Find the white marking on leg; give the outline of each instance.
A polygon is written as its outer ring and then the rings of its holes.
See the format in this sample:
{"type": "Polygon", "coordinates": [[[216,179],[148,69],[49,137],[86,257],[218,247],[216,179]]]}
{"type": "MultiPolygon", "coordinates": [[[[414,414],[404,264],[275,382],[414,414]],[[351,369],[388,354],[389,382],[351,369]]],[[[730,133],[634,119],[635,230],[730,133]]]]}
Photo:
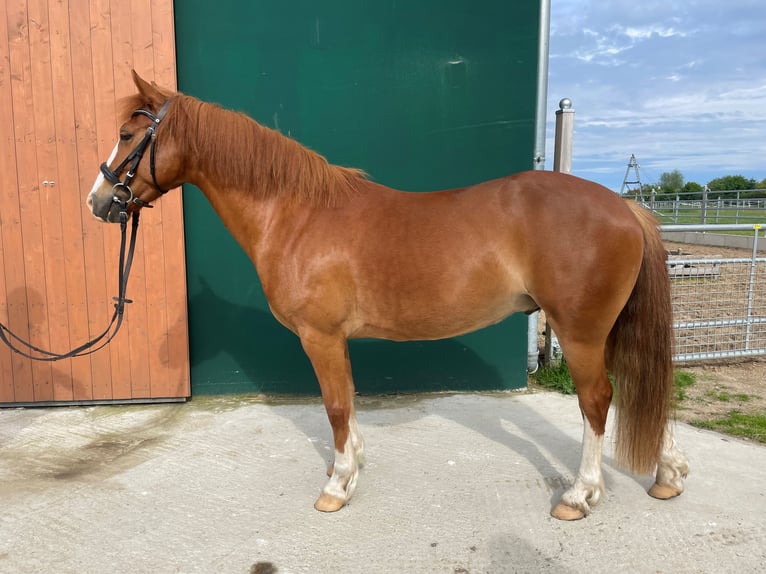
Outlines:
{"type": "Polygon", "coordinates": [[[323,489],[323,493],[341,500],[348,501],[352,495],[355,488],[358,474],[357,453],[352,441],[352,434],[350,431],[342,453],[336,449],[332,475],[323,489]]]}
{"type": "Polygon", "coordinates": [[[351,442],[354,450],[357,464],[361,467],[366,462],[364,447],[364,442],[361,436],[355,414],[352,412],[349,421],[349,426],[351,442]]]}
{"type": "Polygon", "coordinates": [[[604,485],[601,467],[603,435],[598,435],[592,428],[588,419],[584,417],[582,453],[580,466],[577,477],[574,483],[562,496],[560,500],[567,505],[580,510],[586,515],[590,513],[590,506],[597,504],[604,492],[604,485]]]}
{"type": "Polygon", "coordinates": [[[668,425],[665,434],[662,452],[658,464],[656,476],[656,484],[663,486],[668,486],[675,489],[679,495],[684,489],[684,483],[683,479],[687,476],[689,469],[688,460],[681,450],[677,448],[672,427],[668,425]]]}
{"type": "MultiPolygon", "coordinates": [[[[90,192],[87,197],[86,203],[92,214],[93,208],[93,198],[98,191],[106,184],[106,180],[103,174],[99,168],[99,172],[90,192]]],[[[110,165],[116,156],[118,149],[118,144],[116,144],[111,154],[106,163],[110,165]]]]}

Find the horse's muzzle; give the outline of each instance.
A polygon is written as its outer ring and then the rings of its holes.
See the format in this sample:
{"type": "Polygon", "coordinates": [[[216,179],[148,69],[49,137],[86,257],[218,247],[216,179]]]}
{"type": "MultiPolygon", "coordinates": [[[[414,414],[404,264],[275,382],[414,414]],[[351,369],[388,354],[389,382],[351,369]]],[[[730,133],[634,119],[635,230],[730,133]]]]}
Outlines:
{"type": "Polygon", "coordinates": [[[100,196],[92,193],[88,196],[87,203],[94,217],[104,222],[113,223],[120,223],[120,212],[122,209],[119,201],[115,201],[115,199],[121,199],[117,195],[105,194],[100,196]]]}

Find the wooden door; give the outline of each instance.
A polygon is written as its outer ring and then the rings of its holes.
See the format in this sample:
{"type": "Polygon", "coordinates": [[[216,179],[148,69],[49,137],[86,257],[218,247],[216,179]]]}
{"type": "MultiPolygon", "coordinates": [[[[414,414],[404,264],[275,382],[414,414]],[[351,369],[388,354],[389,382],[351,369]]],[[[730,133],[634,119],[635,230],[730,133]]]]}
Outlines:
{"type": "MultiPolygon", "coordinates": [[[[18,335],[43,348],[62,353],[100,333],[109,322],[117,289],[119,227],[96,222],[83,203],[101,164],[109,155],[117,138],[116,102],[133,91],[130,68],[166,87],[175,87],[175,54],[172,0],[135,0],[127,3],[104,0],[0,0],[0,127],[0,320],[18,335]]],[[[180,399],[189,395],[189,376],[183,224],[180,190],[175,190],[143,214],[128,295],[134,302],[128,306],[122,331],[107,348],[86,357],[41,364],[21,357],[0,344],[0,404],[180,399]]]]}

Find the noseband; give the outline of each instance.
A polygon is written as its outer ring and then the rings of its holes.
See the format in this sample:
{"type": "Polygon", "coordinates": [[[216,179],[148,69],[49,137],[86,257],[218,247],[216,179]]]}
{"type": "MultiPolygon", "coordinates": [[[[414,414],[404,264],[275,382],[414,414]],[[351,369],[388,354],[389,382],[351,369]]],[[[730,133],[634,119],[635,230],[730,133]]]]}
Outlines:
{"type": "Polygon", "coordinates": [[[148,127],[143,138],[138,144],[114,170],[110,169],[106,162],[101,164],[100,169],[105,178],[113,185],[113,202],[118,203],[124,211],[130,202],[142,207],[152,208],[150,204],[134,196],[130,184],[135,176],[139,164],[148,146],[150,147],[150,171],[154,186],[162,195],[168,192],[158,184],[156,177],[155,161],[156,131],[160,123],[164,119],[173,98],[167,100],[156,115],[145,109],[134,110],[131,117],[142,115],[148,117],[152,122],[148,127]],[[123,200],[116,193],[118,189],[124,189],[128,194],[128,198],[123,200]],[[126,172],[124,181],[120,181],[120,175],[127,166],[129,166],[126,172]]]}

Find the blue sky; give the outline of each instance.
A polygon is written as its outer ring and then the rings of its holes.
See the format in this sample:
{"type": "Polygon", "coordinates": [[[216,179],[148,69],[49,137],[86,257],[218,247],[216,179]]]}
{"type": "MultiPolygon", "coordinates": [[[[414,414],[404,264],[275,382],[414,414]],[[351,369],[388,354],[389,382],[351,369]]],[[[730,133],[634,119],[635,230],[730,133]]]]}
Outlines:
{"type": "Polygon", "coordinates": [[[760,180],[766,177],[766,5],[763,0],[685,0],[681,2],[646,0],[551,0],[551,32],[549,70],[547,147],[546,169],[553,168],[553,125],[560,98],[571,98],[575,114],[572,173],[598,182],[619,192],[631,153],[637,155],[642,183],[656,183],[661,173],[679,169],[687,181],[705,182],[724,175],[740,174],[760,180]]]}

